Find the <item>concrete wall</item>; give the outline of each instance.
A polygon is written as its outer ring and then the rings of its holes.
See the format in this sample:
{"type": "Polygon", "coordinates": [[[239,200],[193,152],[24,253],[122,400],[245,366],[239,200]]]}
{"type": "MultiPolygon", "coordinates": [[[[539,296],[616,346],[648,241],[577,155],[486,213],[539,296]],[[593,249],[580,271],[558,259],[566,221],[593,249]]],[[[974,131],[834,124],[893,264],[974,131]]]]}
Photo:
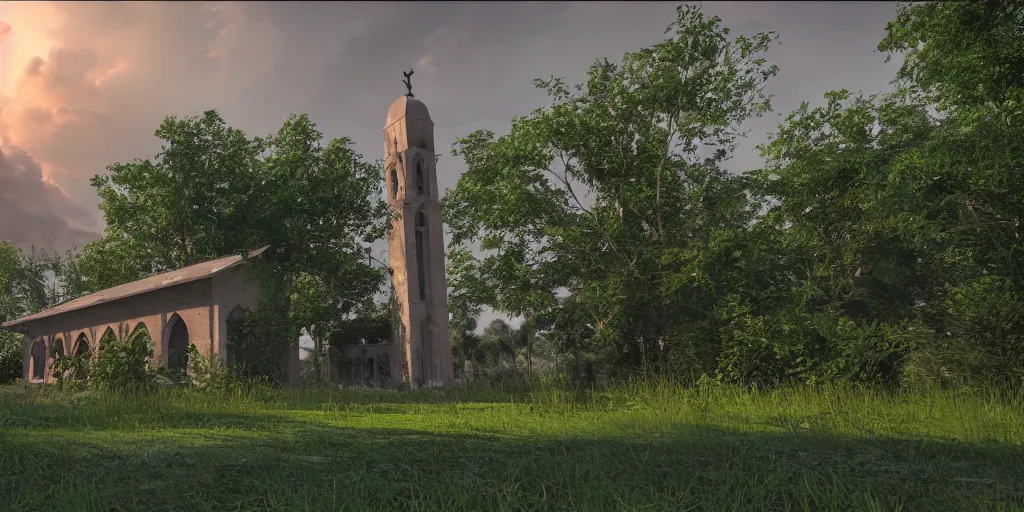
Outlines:
{"type": "MultiPolygon", "coordinates": [[[[171,329],[176,321],[183,321],[188,331],[189,341],[205,356],[215,352],[223,359],[226,353],[227,333],[227,317],[234,308],[250,309],[256,306],[258,298],[258,287],[256,283],[246,280],[244,267],[236,267],[207,278],[30,322],[23,327],[25,332],[23,369],[26,382],[54,382],[50,369],[54,359],[54,347],[61,343],[65,354],[72,354],[81,336],[88,342],[92,359],[98,354],[98,341],[107,329],[111,329],[119,342],[124,342],[139,325],[145,325],[154,343],[154,360],[159,366],[167,363],[167,344],[171,329]],[[46,344],[46,376],[41,380],[32,378],[32,346],[37,341],[46,344]]],[[[298,342],[293,350],[289,351],[288,370],[289,383],[298,384],[298,342]]]]}

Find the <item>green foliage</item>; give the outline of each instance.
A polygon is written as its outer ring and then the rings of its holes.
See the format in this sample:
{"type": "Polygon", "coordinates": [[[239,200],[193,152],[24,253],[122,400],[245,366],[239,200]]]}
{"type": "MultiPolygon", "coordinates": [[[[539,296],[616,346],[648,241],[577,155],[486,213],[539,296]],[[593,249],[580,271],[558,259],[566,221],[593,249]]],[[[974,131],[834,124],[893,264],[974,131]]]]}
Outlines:
{"type": "MultiPolygon", "coordinates": [[[[513,120],[506,136],[475,130],[452,146],[469,168],[442,203],[451,238],[447,257],[451,342],[460,379],[532,385],[538,377],[587,387],[652,375],[691,383],[715,380],[764,387],[793,381],[960,385],[1024,381],[1024,180],[1020,180],[1024,151],[1024,11],[1017,1],[902,4],[878,50],[904,56],[890,94],[830,91],[819,104],[804,103],[786,117],[761,150],[765,166],[735,175],[723,167],[743,135],[743,123],[771,109],[763,87],[779,70],[766,58],[775,34],[737,35],[697,7],[680,5],[663,41],[613,61],[595,61],[582,84],[570,86],[557,77],[533,82],[550,97],[550,105],[513,120]],[[519,330],[497,321],[478,334],[477,319],[485,307],[524,320],[519,330]]],[[[94,179],[108,231],[76,256],[25,255],[8,243],[0,243],[0,321],[10,320],[85,293],[212,258],[269,245],[270,250],[249,266],[263,293],[231,340],[244,361],[239,376],[281,377],[283,354],[303,331],[313,337],[312,372],[320,379],[323,353],[350,344],[392,339],[394,305],[374,303],[387,277],[372,266],[363,246],[381,237],[389,221],[380,166],[362,161],[347,138],[326,142],[307,116],[291,116],[273,136],[250,138],[210,110],[199,117],[165,119],[156,134],[165,144],[155,158],[113,165],[94,179]]],[[[0,342],[0,379],[21,375],[20,338],[6,333],[0,342]]],[[[142,368],[143,351],[102,348],[98,373],[113,363],[142,368]]],[[[59,359],[59,378],[83,377],[88,359],[59,359]]],[[[196,358],[203,386],[222,387],[222,371],[196,358]]]]}
{"type": "Polygon", "coordinates": [[[368,263],[361,245],[382,237],[388,208],[380,196],[383,181],[379,165],[367,163],[353,151],[350,139],[341,138],[321,144],[322,135],[307,115],[289,117],[275,135],[251,138],[230,126],[213,110],[200,117],[166,118],[155,134],[165,143],[155,158],[108,166],[106,174],[93,178],[107,225],[105,238],[89,245],[74,263],[83,293],[126,282],[152,272],[170,270],[230,254],[241,254],[263,245],[271,248],[250,266],[262,292],[259,307],[246,318],[246,333],[238,344],[250,353],[249,371],[265,375],[277,374],[281,354],[304,328],[322,339],[338,328],[336,324],[379,290],[385,275],[368,263]]]}
{"type": "Polygon", "coordinates": [[[51,373],[55,378],[55,383],[58,388],[71,390],[79,390],[87,388],[91,362],[91,353],[82,353],[80,354],[66,354],[55,359],[51,366],[51,373]]]}
{"type": "MultiPolygon", "coordinates": [[[[44,273],[46,269],[45,262],[39,258],[25,254],[7,240],[0,240],[0,324],[32,314],[48,306],[49,297],[44,273]]],[[[21,334],[15,332],[0,330],[0,385],[22,377],[23,338],[21,334]]]]}
{"type": "Polygon", "coordinates": [[[800,105],[761,148],[766,167],[735,176],[722,171],[720,163],[732,153],[742,121],[769,108],[761,88],[778,70],[764,58],[773,36],[737,37],[695,7],[679,7],[673,38],[625,56],[619,64],[602,61],[592,65],[587,82],[570,88],[557,79],[536,82],[554,98],[552,106],[514,120],[507,136],[476,131],[453,146],[470,168],[443,204],[451,231],[453,336],[462,358],[474,358],[468,347],[481,345],[466,329],[483,304],[513,316],[526,315],[575,367],[575,379],[624,378],[653,371],[691,382],[708,373],[723,381],[773,385],[792,380],[884,383],[1021,380],[1022,326],[1024,181],[1018,179],[1024,155],[1022,8],[1012,1],[983,3],[928,3],[901,6],[879,50],[906,53],[893,93],[877,96],[833,90],[822,106],[800,105]],[[473,243],[485,252],[478,261],[465,252],[473,243]]]}
{"type": "Polygon", "coordinates": [[[656,367],[666,372],[671,352],[681,348],[671,333],[685,330],[677,324],[713,320],[718,294],[704,267],[717,264],[699,249],[715,242],[728,255],[736,242],[725,233],[746,227],[753,213],[740,179],[720,169],[720,163],[734,150],[741,122],[770,108],[761,90],[778,69],[762,56],[774,38],[772,33],[732,37],[717,17],[705,17],[697,7],[681,6],[670,29],[674,36],[652,47],[624,55],[620,64],[603,61],[592,64],[586,84],[568,88],[559,78],[535,83],[554,100],[551,106],[514,121],[509,134],[495,139],[493,132],[478,131],[457,142],[452,153],[464,158],[468,166],[456,189],[444,198],[445,219],[452,231],[452,247],[478,242],[486,254],[476,265],[477,279],[454,278],[455,285],[475,288],[465,293],[514,316],[555,318],[558,289],[570,290],[582,315],[614,356],[613,367],[622,369],[656,367]]]}
{"type": "Polygon", "coordinates": [[[204,356],[193,343],[188,345],[188,374],[192,385],[201,390],[218,391],[227,391],[237,382],[230,370],[221,360],[215,352],[204,356]]]}
{"type": "Polygon", "coordinates": [[[143,327],[135,330],[123,343],[119,343],[112,333],[105,334],[99,341],[99,353],[90,369],[89,383],[92,388],[102,391],[131,392],[145,392],[153,390],[157,382],[153,359],[153,342],[147,330],[143,327]]]}
{"type": "Polygon", "coordinates": [[[17,379],[22,378],[23,365],[23,337],[21,334],[9,331],[0,330],[0,384],[4,384],[13,382],[17,379]]]}

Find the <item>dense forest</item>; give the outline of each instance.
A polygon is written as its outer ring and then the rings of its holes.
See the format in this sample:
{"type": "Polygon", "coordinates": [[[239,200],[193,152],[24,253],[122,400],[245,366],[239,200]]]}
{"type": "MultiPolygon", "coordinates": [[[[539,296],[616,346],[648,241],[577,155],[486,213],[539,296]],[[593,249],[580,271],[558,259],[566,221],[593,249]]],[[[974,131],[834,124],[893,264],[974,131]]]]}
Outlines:
{"type": "MultiPolygon", "coordinates": [[[[887,385],[1019,382],[1024,374],[1024,167],[1024,8],[1016,1],[903,4],[877,49],[903,61],[888,93],[834,91],[790,113],[761,149],[766,166],[736,174],[723,168],[743,134],[743,122],[772,110],[764,87],[781,71],[771,62],[775,33],[737,35],[695,6],[680,6],[663,42],[590,67],[585,82],[574,85],[557,78],[533,82],[550,96],[550,104],[514,121],[502,137],[487,129],[468,134],[451,147],[469,168],[444,198],[453,350],[460,379],[519,384],[555,380],[586,385],[629,378],[667,378],[690,382],[706,378],[765,387],[788,381],[851,381],[887,385]],[[483,327],[476,321],[485,307],[522,322],[517,329],[500,320],[483,327]]],[[[212,258],[271,245],[258,273],[266,292],[246,331],[261,347],[288,342],[304,331],[315,341],[309,362],[316,377],[325,347],[387,333],[387,273],[363,248],[384,235],[390,213],[381,199],[382,167],[355,153],[349,139],[324,139],[307,116],[293,116],[271,137],[249,137],[212,111],[195,118],[166,118],[155,134],[164,144],[155,158],[114,164],[92,180],[107,227],[103,238],[64,255],[39,255],[0,242],[0,321],[10,320],[97,290],[212,258]]],[[[21,343],[14,333],[0,333],[0,381],[21,377],[21,343]]]]}

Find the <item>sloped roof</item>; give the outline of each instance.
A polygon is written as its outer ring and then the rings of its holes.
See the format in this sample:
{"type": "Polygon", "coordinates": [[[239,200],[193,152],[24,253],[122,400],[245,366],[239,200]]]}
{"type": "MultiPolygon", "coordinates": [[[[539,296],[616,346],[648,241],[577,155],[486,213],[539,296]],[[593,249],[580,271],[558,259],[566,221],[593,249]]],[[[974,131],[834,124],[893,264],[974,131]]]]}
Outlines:
{"type": "MultiPolygon", "coordinates": [[[[41,312],[4,323],[1,327],[11,327],[28,322],[90,307],[202,279],[209,278],[218,273],[238,265],[243,261],[243,257],[238,254],[204,262],[92,293],[72,300],[41,312]]],[[[263,253],[269,246],[248,252],[248,258],[254,258],[263,253]]]]}

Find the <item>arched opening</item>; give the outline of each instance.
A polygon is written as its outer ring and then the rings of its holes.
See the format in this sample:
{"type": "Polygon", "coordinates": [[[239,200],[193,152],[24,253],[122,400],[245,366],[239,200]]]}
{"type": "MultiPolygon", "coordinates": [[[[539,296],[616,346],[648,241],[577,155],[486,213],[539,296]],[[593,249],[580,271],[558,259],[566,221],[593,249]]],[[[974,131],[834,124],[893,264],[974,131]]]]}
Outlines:
{"type": "Polygon", "coordinates": [[[112,328],[107,327],[102,335],[99,340],[98,345],[98,350],[103,350],[108,346],[114,344],[118,342],[116,335],[112,328]]]}
{"type": "Polygon", "coordinates": [[[415,222],[415,238],[417,265],[417,278],[420,300],[425,300],[427,283],[426,278],[426,250],[427,224],[425,211],[421,209],[416,213],[415,222]]]}
{"type": "Polygon", "coordinates": [[[125,341],[125,345],[129,348],[131,353],[136,354],[141,354],[148,359],[152,357],[152,352],[153,342],[151,334],[144,322],[139,322],[132,331],[125,341]]]}
{"type": "Polygon", "coordinates": [[[415,176],[418,195],[422,195],[429,194],[429,190],[423,169],[423,159],[418,153],[416,156],[415,171],[416,175],[415,176]]]}
{"type": "Polygon", "coordinates": [[[166,355],[167,369],[173,372],[183,372],[187,370],[188,357],[189,335],[187,327],[185,323],[178,314],[175,313],[168,322],[167,327],[166,355]]]}
{"type": "Polygon", "coordinates": [[[30,374],[31,380],[36,381],[42,381],[45,377],[46,346],[42,340],[35,340],[32,345],[30,354],[31,358],[30,365],[31,363],[30,374]]]}
{"type": "Polygon", "coordinates": [[[73,346],[72,356],[69,367],[64,368],[64,373],[60,374],[61,377],[73,380],[85,380],[89,373],[89,368],[91,361],[91,347],[88,338],[84,332],[79,334],[73,346]]]}
{"type": "Polygon", "coordinates": [[[241,337],[243,334],[242,328],[245,315],[245,309],[236,306],[229,314],[226,320],[227,334],[225,359],[225,363],[230,366],[236,366],[244,362],[244,347],[241,342],[241,337]]]}
{"type": "Polygon", "coordinates": [[[398,190],[398,177],[397,172],[393,167],[390,172],[391,190],[391,198],[393,199],[397,198],[398,190]]]}
{"type": "Polygon", "coordinates": [[[74,356],[88,356],[90,353],[90,346],[89,342],[85,333],[81,333],[78,337],[75,343],[74,356]]]}
{"type": "Polygon", "coordinates": [[[63,357],[65,353],[65,348],[63,339],[57,336],[51,344],[51,348],[50,353],[52,362],[56,362],[60,357],[63,357]]]}

